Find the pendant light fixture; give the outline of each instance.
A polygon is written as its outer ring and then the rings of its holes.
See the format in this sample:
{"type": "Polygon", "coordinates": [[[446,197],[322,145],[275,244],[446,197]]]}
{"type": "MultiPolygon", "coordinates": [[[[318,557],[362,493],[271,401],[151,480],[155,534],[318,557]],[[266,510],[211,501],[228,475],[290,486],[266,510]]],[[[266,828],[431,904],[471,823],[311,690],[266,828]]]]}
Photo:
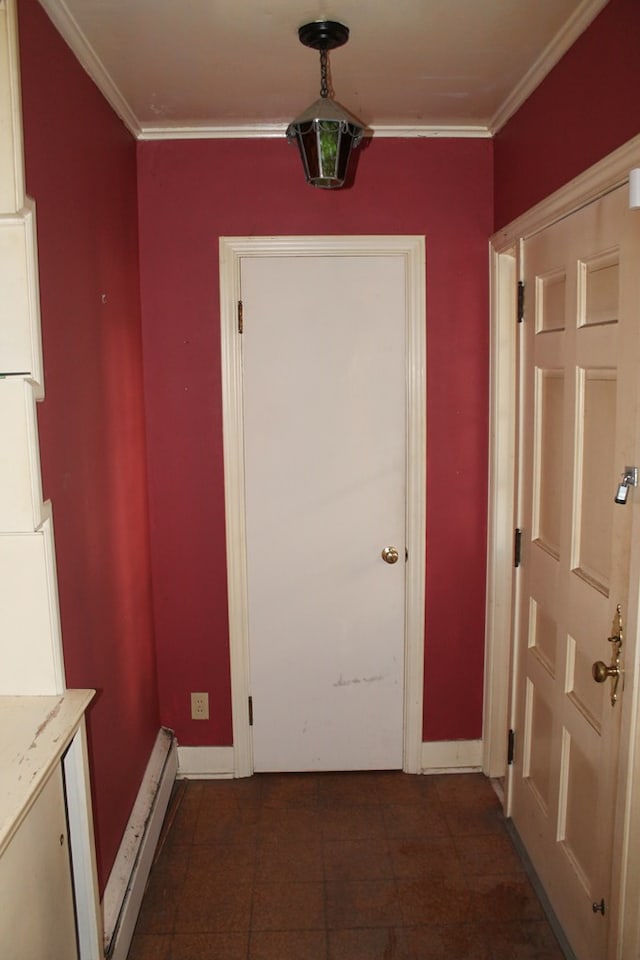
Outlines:
{"type": "Polygon", "coordinates": [[[351,150],[360,144],[364,131],[363,125],[334,101],[329,95],[327,52],[346,43],[349,37],[349,29],[343,24],[333,21],[316,21],[301,26],[298,32],[300,40],[304,45],[320,51],[321,82],[320,97],[287,127],[287,138],[290,143],[296,143],[299,149],[307,182],[320,188],[331,189],[342,187],[346,177],[351,150]]]}

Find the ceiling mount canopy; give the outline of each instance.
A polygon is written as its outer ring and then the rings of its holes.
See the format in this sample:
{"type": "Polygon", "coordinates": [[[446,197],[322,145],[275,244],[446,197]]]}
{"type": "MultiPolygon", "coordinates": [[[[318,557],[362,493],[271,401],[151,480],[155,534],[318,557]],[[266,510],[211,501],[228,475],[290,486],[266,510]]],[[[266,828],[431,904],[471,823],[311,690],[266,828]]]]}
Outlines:
{"type": "Polygon", "coordinates": [[[307,182],[324,189],[335,189],[343,186],[346,177],[351,151],[361,142],[364,131],[363,125],[329,96],[327,51],[345,44],[349,37],[349,29],[344,24],[334,21],[316,21],[302,25],[298,32],[300,40],[304,45],[320,51],[321,82],[320,97],[288,126],[287,137],[290,143],[295,142],[299,149],[307,182]]]}
{"type": "Polygon", "coordinates": [[[334,49],[345,44],[349,38],[349,28],[340,22],[332,21],[315,21],[301,26],[298,31],[300,42],[306,46],[320,51],[334,49]]]}

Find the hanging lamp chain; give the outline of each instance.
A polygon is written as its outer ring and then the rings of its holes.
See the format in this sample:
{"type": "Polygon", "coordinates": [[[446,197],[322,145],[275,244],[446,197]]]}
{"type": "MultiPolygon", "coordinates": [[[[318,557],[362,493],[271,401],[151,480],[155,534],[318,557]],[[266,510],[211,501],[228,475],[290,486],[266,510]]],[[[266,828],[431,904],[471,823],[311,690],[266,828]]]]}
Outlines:
{"type": "Polygon", "coordinates": [[[323,47],[320,51],[321,82],[320,94],[323,99],[328,98],[329,93],[328,86],[328,68],[327,49],[323,47]]]}

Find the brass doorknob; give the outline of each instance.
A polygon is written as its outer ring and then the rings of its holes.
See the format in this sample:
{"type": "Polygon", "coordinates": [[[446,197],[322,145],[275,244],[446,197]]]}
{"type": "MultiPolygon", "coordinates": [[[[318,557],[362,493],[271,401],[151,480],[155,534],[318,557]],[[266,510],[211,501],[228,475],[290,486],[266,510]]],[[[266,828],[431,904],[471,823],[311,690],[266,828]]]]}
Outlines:
{"type": "Polygon", "coordinates": [[[592,667],[592,676],[596,683],[603,683],[608,678],[620,676],[620,669],[616,664],[608,666],[602,661],[596,661],[592,667]]]}
{"type": "Polygon", "coordinates": [[[399,554],[397,549],[392,546],[387,546],[382,550],[381,555],[382,558],[386,563],[393,564],[397,562],[399,558],[399,554]]]}

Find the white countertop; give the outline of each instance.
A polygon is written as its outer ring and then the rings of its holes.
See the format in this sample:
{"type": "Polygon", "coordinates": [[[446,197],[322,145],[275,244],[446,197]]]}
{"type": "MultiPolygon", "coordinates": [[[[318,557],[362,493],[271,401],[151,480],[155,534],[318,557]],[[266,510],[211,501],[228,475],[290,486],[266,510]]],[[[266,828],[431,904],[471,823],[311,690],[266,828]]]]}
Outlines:
{"type": "Polygon", "coordinates": [[[69,690],[63,694],[51,696],[0,696],[0,856],[8,844],[34,802],[51,771],[69,745],[81,722],[85,711],[94,695],[93,690],[69,690]]]}

